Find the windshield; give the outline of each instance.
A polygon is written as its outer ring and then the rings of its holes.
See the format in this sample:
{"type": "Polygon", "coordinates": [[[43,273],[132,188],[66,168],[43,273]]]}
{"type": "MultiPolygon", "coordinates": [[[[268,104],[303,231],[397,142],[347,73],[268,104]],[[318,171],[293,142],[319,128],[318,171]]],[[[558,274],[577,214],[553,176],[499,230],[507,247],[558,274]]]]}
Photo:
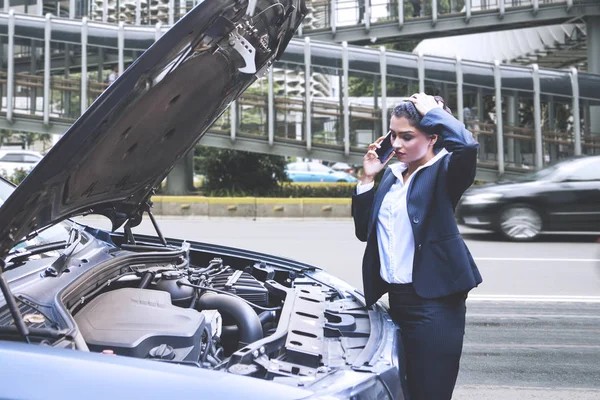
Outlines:
{"type": "MultiPolygon", "coordinates": [[[[20,243],[14,246],[14,247],[11,251],[21,248],[55,242],[68,239],[68,234],[72,223],[69,221],[61,222],[41,231],[38,235],[29,240],[20,243]]],[[[0,207],[4,202],[12,193],[16,187],[12,184],[0,178],[0,207]]]]}
{"type": "Polygon", "coordinates": [[[538,171],[533,172],[525,174],[515,179],[519,181],[537,181],[553,179],[560,175],[564,174],[565,171],[570,169],[570,167],[577,164],[578,159],[569,159],[567,160],[563,160],[538,171]]]}

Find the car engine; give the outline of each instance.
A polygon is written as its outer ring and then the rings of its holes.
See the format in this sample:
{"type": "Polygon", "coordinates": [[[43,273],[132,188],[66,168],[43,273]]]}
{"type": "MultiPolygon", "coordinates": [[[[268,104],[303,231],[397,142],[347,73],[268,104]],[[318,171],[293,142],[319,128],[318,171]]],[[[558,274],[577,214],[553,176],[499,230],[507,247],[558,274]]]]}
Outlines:
{"type": "Polygon", "coordinates": [[[142,358],[151,358],[182,361],[198,360],[203,330],[206,324],[204,315],[194,310],[177,307],[171,304],[171,297],[169,293],[161,291],[135,288],[123,288],[104,293],[95,298],[76,315],[75,319],[84,338],[92,351],[111,351],[118,354],[142,358]]]}

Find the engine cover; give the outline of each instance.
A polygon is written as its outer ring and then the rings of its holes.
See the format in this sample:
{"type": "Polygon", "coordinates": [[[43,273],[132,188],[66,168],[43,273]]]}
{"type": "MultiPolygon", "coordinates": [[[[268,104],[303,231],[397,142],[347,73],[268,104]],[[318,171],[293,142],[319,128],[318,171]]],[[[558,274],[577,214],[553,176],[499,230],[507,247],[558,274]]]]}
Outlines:
{"type": "Polygon", "coordinates": [[[197,361],[200,355],[202,334],[205,322],[204,316],[195,310],[176,307],[172,305],[169,292],[131,288],[124,288],[102,294],[95,298],[75,316],[81,334],[92,351],[113,350],[116,354],[144,358],[159,358],[180,361],[197,361]]]}

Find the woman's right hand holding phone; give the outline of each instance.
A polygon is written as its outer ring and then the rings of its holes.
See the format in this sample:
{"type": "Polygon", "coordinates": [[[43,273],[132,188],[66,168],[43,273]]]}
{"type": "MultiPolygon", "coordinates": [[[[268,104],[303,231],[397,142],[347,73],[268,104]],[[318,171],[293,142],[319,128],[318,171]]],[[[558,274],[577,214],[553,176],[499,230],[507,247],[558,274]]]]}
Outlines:
{"type": "Polygon", "coordinates": [[[376,150],[381,147],[381,142],[386,139],[386,136],[380,136],[375,142],[370,144],[367,152],[363,158],[363,172],[362,176],[360,180],[361,184],[369,184],[374,182],[376,176],[385,166],[387,162],[393,157],[393,152],[386,162],[381,162],[377,153],[376,150]]]}

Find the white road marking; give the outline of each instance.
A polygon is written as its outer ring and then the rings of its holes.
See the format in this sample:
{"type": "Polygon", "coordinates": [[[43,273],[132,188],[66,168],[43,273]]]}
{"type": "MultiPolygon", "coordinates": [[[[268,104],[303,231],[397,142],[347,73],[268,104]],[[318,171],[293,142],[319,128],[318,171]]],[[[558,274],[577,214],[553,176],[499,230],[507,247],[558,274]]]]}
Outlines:
{"type": "Polygon", "coordinates": [[[549,302],[572,303],[600,303],[600,296],[565,296],[543,295],[491,295],[473,294],[468,296],[467,301],[484,301],[507,302],[549,302]]]}
{"type": "Polygon", "coordinates": [[[560,258],[505,258],[483,257],[475,257],[474,260],[477,261],[521,261],[544,262],[584,262],[588,263],[593,262],[600,262],[600,259],[582,259],[560,258]]]}

